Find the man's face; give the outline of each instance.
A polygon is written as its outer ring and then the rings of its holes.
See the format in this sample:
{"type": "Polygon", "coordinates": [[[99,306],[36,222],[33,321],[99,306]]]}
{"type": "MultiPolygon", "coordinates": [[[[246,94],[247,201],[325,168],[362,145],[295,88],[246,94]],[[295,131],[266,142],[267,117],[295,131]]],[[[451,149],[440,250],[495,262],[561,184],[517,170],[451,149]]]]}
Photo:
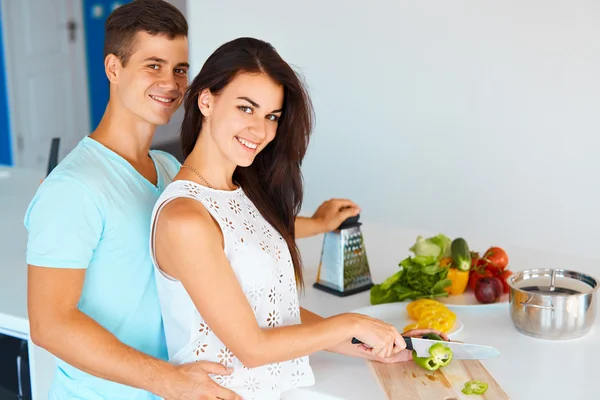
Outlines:
{"type": "Polygon", "coordinates": [[[172,40],[162,35],[151,35],[145,32],[137,32],[133,48],[133,52],[124,67],[117,59],[117,66],[118,72],[116,86],[117,95],[122,105],[134,116],[138,119],[154,125],[160,125],[167,124],[181,104],[188,85],[188,42],[186,37],[178,37],[172,40]]]}

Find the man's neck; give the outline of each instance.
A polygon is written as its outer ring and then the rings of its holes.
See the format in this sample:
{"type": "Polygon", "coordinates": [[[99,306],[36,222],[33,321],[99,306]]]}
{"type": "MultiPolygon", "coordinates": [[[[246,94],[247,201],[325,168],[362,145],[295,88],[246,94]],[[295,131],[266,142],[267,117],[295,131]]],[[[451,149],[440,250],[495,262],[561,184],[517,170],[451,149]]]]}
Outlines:
{"type": "Polygon", "coordinates": [[[148,155],[156,128],[156,126],[140,119],[124,110],[120,111],[114,110],[114,108],[110,103],[101,121],[96,129],[89,137],[99,142],[125,159],[134,164],[145,163],[148,159],[148,155]]]}

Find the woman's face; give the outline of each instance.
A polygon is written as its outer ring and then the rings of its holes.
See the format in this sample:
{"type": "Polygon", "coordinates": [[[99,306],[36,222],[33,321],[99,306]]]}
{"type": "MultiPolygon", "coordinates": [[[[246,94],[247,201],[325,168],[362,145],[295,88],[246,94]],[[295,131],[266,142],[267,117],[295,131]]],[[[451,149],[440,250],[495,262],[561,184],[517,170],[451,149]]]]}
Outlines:
{"type": "Polygon", "coordinates": [[[222,91],[219,95],[212,95],[207,89],[199,95],[198,105],[205,118],[205,122],[209,127],[209,133],[220,152],[235,165],[245,167],[251,165],[256,155],[266,147],[275,137],[279,119],[281,115],[284,98],[284,88],[263,73],[254,74],[242,73],[236,76],[222,91]]]}

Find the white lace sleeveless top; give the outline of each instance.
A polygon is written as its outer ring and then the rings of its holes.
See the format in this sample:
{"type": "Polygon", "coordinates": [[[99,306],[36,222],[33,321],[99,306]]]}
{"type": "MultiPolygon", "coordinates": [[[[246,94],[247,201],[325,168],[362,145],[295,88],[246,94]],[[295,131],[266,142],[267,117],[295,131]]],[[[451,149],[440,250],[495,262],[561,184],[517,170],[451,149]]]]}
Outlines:
{"type": "Polygon", "coordinates": [[[179,364],[204,360],[217,362],[234,369],[232,375],[213,378],[217,383],[234,391],[246,399],[279,399],[283,392],[295,388],[314,384],[314,376],[307,357],[300,358],[250,369],[246,368],[219,339],[203,319],[182,284],[158,268],[154,252],[154,226],[162,207],[175,198],[184,197],[194,199],[202,203],[221,227],[224,239],[224,250],[261,328],[270,328],[301,323],[296,282],[291,257],[286,243],[278,232],[264,219],[242,189],[227,191],[211,189],[193,182],[180,180],[168,185],[158,200],[153,211],[150,249],[155,268],[155,274],[170,363],[179,364]]]}

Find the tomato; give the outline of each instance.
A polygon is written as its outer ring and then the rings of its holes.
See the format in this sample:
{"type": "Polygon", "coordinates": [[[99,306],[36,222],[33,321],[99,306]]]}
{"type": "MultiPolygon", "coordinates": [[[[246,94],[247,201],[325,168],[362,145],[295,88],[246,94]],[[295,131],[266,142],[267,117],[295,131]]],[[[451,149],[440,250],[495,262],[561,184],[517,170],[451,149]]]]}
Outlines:
{"type": "Polygon", "coordinates": [[[480,265],[481,261],[482,261],[480,256],[478,252],[471,251],[471,269],[473,269],[477,266],[480,265]]]}
{"type": "Polygon", "coordinates": [[[493,272],[487,269],[481,270],[477,269],[479,270],[471,270],[470,273],[469,282],[468,284],[471,289],[471,290],[475,291],[475,287],[477,282],[480,278],[487,277],[492,277],[496,276],[493,272]]]}
{"type": "Polygon", "coordinates": [[[491,276],[497,276],[501,274],[503,270],[500,268],[496,266],[491,263],[484,261],[483,264],[483,268],[491,274],[491,276]]]}
{"type": "Polygon", "coordinates": [[[499,247],[491,247],[484,253],[483,259],[494,266],[501,269],[501,270],[505,270],[508,265],[509,261],[507,253],[503,249],[499,247]]]}
{"type": "Polygon", "coordinates": [[[505,270],[497,277],[501,280],[503,287],[503,292],[505,293],[509,293],[510,288],[507,282],[508,277],[510,277],[513,273],[513,272],[509,270],[505,270]]]}

